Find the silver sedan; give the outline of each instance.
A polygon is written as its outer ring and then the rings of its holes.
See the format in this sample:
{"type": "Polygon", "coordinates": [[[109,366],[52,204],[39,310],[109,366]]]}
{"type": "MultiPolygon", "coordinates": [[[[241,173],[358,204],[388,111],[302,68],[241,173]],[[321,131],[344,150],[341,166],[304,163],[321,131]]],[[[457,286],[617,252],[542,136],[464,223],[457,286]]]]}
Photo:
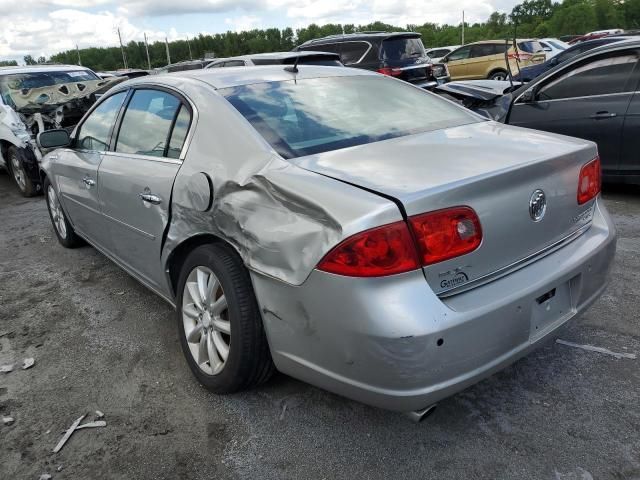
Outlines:
{"type": "Polygon", "coordinates": [[[264,383],[275,369],[331,391],[373,405],[422,417],[435,403],[517,360],[594,302],[603,291],[615,249],[615,230],[600,198],[600,164],[594,143],[495,123],[404,82],[361,70],[313,66],[212,69],[130,80],[110,90],[83,119],[70,137],[65,131],[47,131],[38,136],[42,148],[59,147],[44,158],[42,176],[53,227],[62,246],[73,247],[88,242],[175,307],[182,347],[191,371],[204,386],[217,393],[234,392],[264,383]]]}

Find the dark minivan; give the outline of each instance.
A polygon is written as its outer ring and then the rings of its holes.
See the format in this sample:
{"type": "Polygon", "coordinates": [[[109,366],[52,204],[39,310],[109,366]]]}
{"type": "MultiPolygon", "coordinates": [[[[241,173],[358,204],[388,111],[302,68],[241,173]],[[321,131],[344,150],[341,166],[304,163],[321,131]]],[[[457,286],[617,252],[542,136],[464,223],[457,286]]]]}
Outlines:
{"type": "Polygon", "coordinates": [[[374,71],[401,79],[423,88],[431,88],[449,81],[450,77],[446,65],[439,63],[434,64],[427,55],[419,33],[409,32],[361,32],[352,34],[336,35],[310,40],[295,48],[294,50],[301,51],[309,50],[334,52],[340,55],[342,63],[348,67],[361,68],[374,71]]]}

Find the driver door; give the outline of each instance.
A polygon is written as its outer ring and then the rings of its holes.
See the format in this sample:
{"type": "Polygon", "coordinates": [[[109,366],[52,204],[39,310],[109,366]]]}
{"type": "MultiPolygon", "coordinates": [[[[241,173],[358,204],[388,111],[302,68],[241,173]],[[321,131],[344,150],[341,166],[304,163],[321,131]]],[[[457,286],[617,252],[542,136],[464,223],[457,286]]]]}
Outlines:
{"type": "Polygon", "coordinates": [[[64,149],[60,151],[54,165],[53,175],[60,194],[60,199],[66,213],[77,232],[102,248],[106,243],[106,231],[99,204],[98,191],[98,168],[110,143],[110,139],[116,118],[126,96],[126,90],[115,94],[106,99],[93,110],[79,127],[75,136],[73,148],[64,149]]]}
{"type": "Polygon", "coordinates": [[[619,163],[622,133],[625,118],[637,81],[636,77],[639,52],[632,49],[594,56],[567,66],[556,74],[531,87],[530,100],[524,95],[514,103],[507,122],[509,124],[567,135],[593,141],[597,144],[604,172],[617,171],[619,163]]]}

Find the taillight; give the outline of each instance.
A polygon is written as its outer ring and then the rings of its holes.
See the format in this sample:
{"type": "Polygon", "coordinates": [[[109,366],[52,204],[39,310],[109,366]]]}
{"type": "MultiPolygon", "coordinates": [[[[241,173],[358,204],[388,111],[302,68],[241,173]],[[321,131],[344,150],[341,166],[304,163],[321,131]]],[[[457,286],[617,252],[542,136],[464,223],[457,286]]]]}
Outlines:
{"type": "Polygon", "coordinates": [[[521,52],[517,53],[511,53],[507,56],[511,59],[514,59],[518,61],[526,61],[530,60],[533,56],[533,54],[521,52]]]}
{"type": "Polygon", "coordinates": [[[600,193],[601,187],[601,164],[599,156],[583,166],[580,172],[577,196],[578,205],[581,205],[596,197],[600,193]]]}
{"type": "Polygon", "coordinates": [[[398,68],[384,67],[377,69],[377,72],[382,74],[385,75],[392,76],[396,77],[401,75],[402,74],[402,70],[398,68]]]}
{"type": "Polygon", "coordinates": [[[422,265],[426,266],[472,252],[482,243],[482,231],[479,219],[474,210],[469,207],[460,206],[418,215],[408,218],[415,236],[422,265]]]}
{"type": "Polygon", "coordinates": [[[418,269],[419,265],[415,246],[407,225],[403,220],[395,223],[365,231],[352,236],[340,243],[323,258],[317,268],[326,272],[355,277],[376,277],[396,274],[418,269]]]}

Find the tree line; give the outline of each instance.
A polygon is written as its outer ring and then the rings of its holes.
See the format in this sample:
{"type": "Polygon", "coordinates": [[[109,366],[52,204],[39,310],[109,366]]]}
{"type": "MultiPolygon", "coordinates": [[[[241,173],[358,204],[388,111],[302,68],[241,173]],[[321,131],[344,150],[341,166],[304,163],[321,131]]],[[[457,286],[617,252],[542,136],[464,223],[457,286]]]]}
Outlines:
{"type": "MultiPolygon", "coordinates": [[[[515,34],[518,38],[536,37],[540,38],[582,34],[594,30],[614,28],[640,29],[640,0],[563,0],[557,3],[550,0],[526,0],[513,8],[510,14],[495,12],[484,22],[471,24],[465,23],[465,44],[479,40],[512,38],[515,34]]],[[[425,46],[430,47],[460,44],[462,24],[457,25],[426,23],[419,25],[396,26],[378,22],[365,25],[342,24],[310,25],[301,29],[283,28],[252,29],[248,31],[219,33],[214,35],[200,35],[189,40],[177,40],[169,43],[171,62],[202,58],[213,53],[217,58],[254,53],[291,50],[295,46],[308,40],[328,35],[366,31],[414,31],[421,34],[425,46]]],[[[78,50],[70,50],[53,55],[48,61],[67,64],[78,64],[78,52],[83,65],[98,71],[124,68],[120,47],[92,47],[78,50]]],[[[144,42],[131,41],[123,48],[130,68],[147,68],[147,56],[144,42]]],[[[152,68],[167,65],[165,42],[149,43],[149,55],[152,68]]],[[[41,63],[47,60],[42,57],[36,60],[27,55],[25,63],[41,63]]]]}

